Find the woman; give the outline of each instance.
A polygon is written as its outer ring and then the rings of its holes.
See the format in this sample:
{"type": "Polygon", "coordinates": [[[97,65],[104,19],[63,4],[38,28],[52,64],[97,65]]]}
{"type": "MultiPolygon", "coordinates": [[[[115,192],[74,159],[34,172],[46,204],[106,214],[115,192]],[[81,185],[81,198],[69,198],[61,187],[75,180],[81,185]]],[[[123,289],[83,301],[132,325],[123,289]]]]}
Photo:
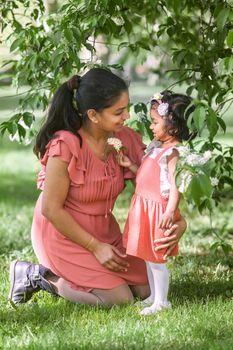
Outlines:
{"type": "MultiPolygon", "coordinates": [[[[135,175],[119,166],[113,153],[106,152],[107,138],[118,137],[127,149],[134,162],[139,165],[145,148],[139,135],[131,129],[123,126],[125,120],[129,118],[128,107],[128,90],[124,81],[106,69],[93,68],[82,77],[75,76],[59,88],[52,101],[46,121],[36,138],[35,152],[41,161],[42,169],[38,178],[38,186],[42,191],[36,205],[32,227],[32,242],[35,253],[41,265],[17,261],[12,263],[10,271],[11,287],[9,299],[14,303],[22,303],[30,299],[33,293],[41,289],[63,297],[74,302],[95,305],[111,305],[132,302],[135,297],[146,298],[149,294],[149,290],[144,262],[138,258],[126,255],[122,243],[122,238],[118,224],[113,216],[112,211],[116,198],[123,189],[125,180],[133,180],[135,175]]],[[[165,247],[171,250],[183,233],[187,225],[183,219],[173,226],[168,233],[174,233],[165,239],[161,249],[165,247]]]]}

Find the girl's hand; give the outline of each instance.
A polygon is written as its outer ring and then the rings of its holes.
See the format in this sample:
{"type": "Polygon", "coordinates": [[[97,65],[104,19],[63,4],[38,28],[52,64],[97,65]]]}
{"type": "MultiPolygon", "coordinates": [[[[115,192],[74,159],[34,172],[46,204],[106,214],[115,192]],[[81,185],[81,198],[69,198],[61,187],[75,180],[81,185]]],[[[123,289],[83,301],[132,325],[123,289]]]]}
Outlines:
{"type": "Polygon", "coordinates": [[[123,167],[127,167],[128,168],[132,166],[133,164],[129,158],[122,152],[121,151],[117,154],[116,158],[119,165],[123,167]]]}
{"type": "Polygon", "coordinates": [[[171,228],[166,230],[164,234],[166,237],[161,238],[154,241],[156,244],[161,243],[161,245],[157,246],[156,245],[155,251],[157,251],[166,248],[166,252],[164,255],[163,259],[166,260],[170,253],[174,248],[179,241],[185,231],[187,227],[187,223],[183,217],[181,217],[181,219],[173,224],[171,228]]]}
{"type": "Polygon", "coordinates": [[[136,164],[132,163],[130,159],[121,151],[120,151],[116,157],[117,161],[120,166],[128,168],[129,170],[135,174],[137,173],[138,167],[136,164]]]}
{"type": "Polygon", "coordinates": [[[172,227],[174,216],[174,211],[169,211],[167,212],[165,211],[161,218],[159,225],[159,228],[164,229],[168,229],[172,227]]]}
{"type": "Polygon", "coordinates": [[[122,254],[117,248],[111,245],[106,243],[98,242],[95,246],[92,251],[95,256],[100,263],[102,265],[108,269],[115,272],[122,272],[122,271],[126,272],[129,265],[127,261],[124,259],[128,256],[126,254],[122,254]]]}

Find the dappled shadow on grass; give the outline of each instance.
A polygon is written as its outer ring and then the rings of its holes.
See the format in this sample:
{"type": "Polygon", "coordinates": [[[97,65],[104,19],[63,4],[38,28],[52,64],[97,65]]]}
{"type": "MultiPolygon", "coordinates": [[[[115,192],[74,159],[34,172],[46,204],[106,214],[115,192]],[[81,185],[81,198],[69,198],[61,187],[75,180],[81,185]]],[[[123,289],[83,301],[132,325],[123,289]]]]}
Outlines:
{"type": "Polygon", "coordinates": [[[214,254],[204,254],[190,254],[177,257],[174,261],[171,268],[171,276],[170,297],[175,299],[181,304],[187,301],[191,301],[192,302],[196,300],[203,301],[213,299],[220,296],[224,299],[228,299],[233,297],[233,277],[232,273],[233,261],[233,255],[226,257],[221,255],[221,259],[214,254]]]}
{"type": "MultiPolygon", "coordinates": [[[[108,310],[72,304],[61,299],[53,298],[45,294],[38,293],[38,303],[30,303],[18,306],[16,310],[9,307],[0,315],[1,332],[3,337],[13,348],[22,349],[95,349],[132,349],[137,350],[148,349],[173,350],[184,349],[197,350],[216,349],[231,349],[230,344],[231,330],[222,324],[218,335],[210,323],[202,321],[203,316],[198,304],[196,312],[192,304],[191,309],[195,314],[194,321],[187,307],[183,310],[188,313],[183,321],[184,315],[174,309],[167,312],[165,316],[158,316],[147,318],[142,318],[135,307],[125,307],[108,310]],[[180,331],[177,327],[176,321],[183,330],[182,340],[179,336],[180,331]],[[178,319],[174,319],[173,313],[177,315],[178,319]],[[158,336],[159,328],[162,336],[158,336]],[[113,331],[115,336],[110,336],[113,331]],[[19,342],[19,346],[13,347],[19,342]]],[[[214,309],[213,314],[209,313],[209,309],[203,306],[204,317],[208,315],[214,316],[219,309],[214,309]]],[[[229,320],[228,312],[225,316],[225,321],[229,320]]],[[[210,307],[214,308],[214,302],[210,307]]]]}
{"type": "Polygon", "coordinates": [[[15,206],[28,205],[35,204],[36,200],[38,197],[39,193],[36,189],[36,178],[35,174],[21,173],[16,174],[12,174],[8,173],[7,176],[3,174],[0,174],[0,204],[3,203],[8,204],[15,207],[15,206]]]}
{"type": "Polygon", "coordinates": [[[207,282],[200,280],[202,279],[196,280],[189,279],[188,280],[186,276],[184,280],[177,281],[173,281],[170,287],[170,300],[174,299],[180,304],[189,301],[189,302],[198,301],[198,300],[203,302],[208,301],[215,298],[220,296],[224,299],[228,299],[233,296],[233,281],[215,281],[207,282]]]}
{"type": "MultiPolygon", "coordinates": [[[[20,329],[25,329],[25,325],[29,325],[32,329],[36,328],[42,331],[43,327],[46,331],[46,325],[48,325],[51,331],[51,327],[61,326],[65,321],[74,316],[82,316],[82,314],[93,316],[93,313],[98,313],[100,309],[103,314],[103,321],[106,313],[109,313],[109,309],[105,309],[86,305],[78,305],[58,297],[53,297],[45,292],[40,291],[38,294],[34,295],[32,300],[24,304],[19,304],[13,307],[6,299],[6,306],[1,308],[0,319],[0,331],[7,337],[16,336],[12,329],[12,325],[14,324],[19,326],[18,330],[20,333],[20,329]]],[[[65,325],[69,327],[69,324],[65,325]]]]}

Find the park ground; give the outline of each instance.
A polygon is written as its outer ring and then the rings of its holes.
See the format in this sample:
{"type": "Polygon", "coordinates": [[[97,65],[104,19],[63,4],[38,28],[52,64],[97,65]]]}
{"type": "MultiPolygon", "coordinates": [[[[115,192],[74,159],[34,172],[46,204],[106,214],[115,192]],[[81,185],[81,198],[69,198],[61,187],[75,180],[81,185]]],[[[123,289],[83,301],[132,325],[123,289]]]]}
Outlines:
{"type": "MultiPolygon", "coordinates": [[[[30,228],[34,207],[38,194],[35,183],[39,165],[33,153],[31,145],[26,146],[10,141],[6,138],[0,139],[0,349],[102,349],[151,349],[231,350],[233,342],[233,259],[232,255],[225,256],[221,251],[211,251],[210,246],[216,239],[210,231],[209,217],[206,213],[201,214],[182,203],[182,209],[190,225],[180,244],[180,255],[170,260],[168,264],[171,274],[170,300],[174,308],[149,317],[141,317],[134,305],[115,307],[109,310],[73,304],[60,298],[55,298],[43,292],[37,293],[30,302],[15,309],[7,302],[9,288],[8,273],[10,261],[15,259],[36,260],[31,247],[30,236],[30,228]]],[[[232,192],[225,197],[214,213],[213,225],[217,233],[225,240],[232,242],[233,215],[232,192]]],[[[115,214],[123,228],[133,188],[128,186],[117,202],[115,214]]],[[[0,108],[1,118],[6,118],[17,103],[15,97],[1,100],[0,108]]],[[[231,110],[226,117],[229,133],[219,136],[220,142],[232,145],[232,124],[231,110]]],[[[151,87],[146,90],[132,85],[133,99],[138,101],[142,93],[150,95],[151,87]]],[[[11,91],[2,89],[1,94],[5,95],[11,91]]]]}

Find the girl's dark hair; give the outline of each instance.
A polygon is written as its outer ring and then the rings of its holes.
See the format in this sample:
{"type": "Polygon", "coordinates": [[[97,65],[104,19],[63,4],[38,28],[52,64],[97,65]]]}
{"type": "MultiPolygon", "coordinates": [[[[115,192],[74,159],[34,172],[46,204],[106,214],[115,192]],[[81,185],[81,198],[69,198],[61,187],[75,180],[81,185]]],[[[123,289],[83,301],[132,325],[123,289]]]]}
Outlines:
{"type": "Polygon", "coordinates": [[[36,142],[34,148],[34,152],[38,158],[42,158],[45,153],[47,143],[53,138],[56,131],[61,130],[66,130],[70,131],[80,139],[80,143],[82,144],[81,136],[79,135],[78,131],[87,117],[87,111],[90,109],[94,109],[98,112],[100,112],[104,109],[112,106],[118,99],[123,91],[129,90],[124,80],[117,76],[109,70],[100,68],[93,68],[81,77],[77,76],[72,77],[69,81],[64,83],[59,87],[54,96],[51,103],[46,120],[39,132],[36,138],[36,142]]]}
{"type": "MultiPolygon", "coordinates": [[[[194,111],[195,107],[194,105],[191,105],[192,99],[191,97],[183,94],[174,93],[170,90],[166,90],[161,93],[162,97],[162,103],[168,103],[168,111],[167,116],[163,117],[165,121],[165,126],[170,135],[175,136],[179,141],[186,140],[191,140],[198,134],[195,132],[190,132],[190,131],[187,125],[187,121],[190,114],[194,111]]],[[[153,105],[153,99],[152,102],[153,105]]]]}

